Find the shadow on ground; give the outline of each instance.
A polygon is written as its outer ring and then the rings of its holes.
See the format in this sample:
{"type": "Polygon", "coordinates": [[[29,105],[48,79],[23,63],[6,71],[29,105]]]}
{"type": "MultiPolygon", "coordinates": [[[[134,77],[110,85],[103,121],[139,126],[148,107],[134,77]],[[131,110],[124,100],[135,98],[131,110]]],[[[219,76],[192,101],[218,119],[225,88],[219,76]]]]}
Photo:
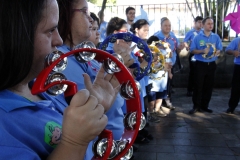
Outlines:
{"type": "Polygon", "coordinates": [[[194,115],[189,115],[188,112],[192,107],[192,98],[186,96],[186,89],[176,87],[172,102],[176,109],[170,113],[167,117],[161,119],[161,123],[151,123],[147,128],[155,138],[148,144],[142,145],[138,145],[138,151],[134,153],[134,159],[139,160],[216,160],[240,160],[240,105],[236,110],[234,115],[229,115],[225,113],[228,106],[228,101],[230,94],[230,89],[214,89],[209,108],[213,110],[213,113],[197,113],[194,115]]]}

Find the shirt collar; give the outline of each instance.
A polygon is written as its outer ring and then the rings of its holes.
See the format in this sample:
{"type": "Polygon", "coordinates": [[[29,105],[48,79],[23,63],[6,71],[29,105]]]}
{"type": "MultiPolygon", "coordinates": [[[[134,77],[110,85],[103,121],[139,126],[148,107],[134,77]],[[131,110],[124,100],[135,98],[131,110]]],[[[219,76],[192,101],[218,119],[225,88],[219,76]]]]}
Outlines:
{"type": "MultiPolygon", "coordinates": [[[[203,35],[203,36],[207,37],[204,33],[203,29],[199,34],[203,35]]],[[[211,31],[209,36],[212,36],[213,35],[213,31],[212,33],[211,31]]]]}

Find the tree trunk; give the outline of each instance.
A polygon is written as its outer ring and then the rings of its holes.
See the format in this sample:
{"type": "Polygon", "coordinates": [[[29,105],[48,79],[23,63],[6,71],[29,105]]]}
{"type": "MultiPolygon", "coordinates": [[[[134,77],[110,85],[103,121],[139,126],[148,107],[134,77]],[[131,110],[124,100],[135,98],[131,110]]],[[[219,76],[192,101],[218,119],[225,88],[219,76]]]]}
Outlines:
{"type": "Polygon", "coordinates": [[[99,13],[101,14],[99,14],[100,24],[104,21],[103,14],[104,16],[104,10],[106,7],[107,0],[103,0],[101,9],[99,13]]]}

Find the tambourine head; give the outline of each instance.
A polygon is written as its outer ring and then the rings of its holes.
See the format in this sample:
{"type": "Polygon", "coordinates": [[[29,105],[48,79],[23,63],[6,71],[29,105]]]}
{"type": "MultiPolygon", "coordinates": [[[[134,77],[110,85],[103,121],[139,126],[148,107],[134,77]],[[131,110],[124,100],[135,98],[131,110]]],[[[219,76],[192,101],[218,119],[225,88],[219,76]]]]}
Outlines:
{"type": "MultiPolygon", "coordinates": [[[[124,123],[126,129],[127,128],[133,129],[135,124],[136,124],[136,112],[132,112],[132,113],[127,114],[124,119],[124,123]]],[[[142,113],[141,115],[141,121],[140,125],[139,130],[141,130],[145,127],[146,123],[146,119],[144,115],[142,113]]]]}
{"type": "MultiPolygon", "coordinates": [[[[52,53],[47,55],[45,59],[45,67],[49,66],[63,54],[65,54],[60,51],[55,51],[52,53]]],[[[67,57],[63,58],[53,69],[53,71],[58,72],[60,72],[64,70],[67,66],[67,57]]]]}
{"type": "MultiPolygon", "coordinates": [[[[100,140],[95,142],[93,145],[93,152],[98,155],[98,156],[103,157],[106,151],[108,143],[108,140],[105,138],[104,138],[100,140]]],[[[108,159],[111,159],[115,157],[118,153],[117,143],[113,140],[113,144],[112,147],[111,152],[108,159]]]]}
{"type": "Polygon", "coordinates": [[[136,97],[134,96],[134,92],[132,87],[130,83],[128,81],[127,83],[123,83],[121,86],[120,90],[120,94],[123,98],[127,100],[131,98],[132,98],[136,97]]]}
{"type": "MultiPolygon", "coordinates": [[[[67,85],[65,84],[58,84],[54,86],[49,88],[47,91],[48,93],[52,95],[56,95],[61,94],[65,92],[67,88],[67,85]]],[[[46,84],[46,85],[52,83],[56,81],[60,81],[68,79],[61,73],[57,72],[56,72],[52,74],[48,77],[46,84]]]]}
{"type": "MultiPolygon", "coordinates": [[[[84,51],[82,52],[77,53],[79,54],[75,54],[75,57],[79,62],[84,63],[90,61],[94,59],[96,55],[96,53],[84,51]]],[[[92,48],[96,49],[95,45],[91,42],[90,41],[86,41],[84,42],[83,42],[76,46],[75,47],[74,49],[77,50],[75,49],[86,48],[92,48]]]]}

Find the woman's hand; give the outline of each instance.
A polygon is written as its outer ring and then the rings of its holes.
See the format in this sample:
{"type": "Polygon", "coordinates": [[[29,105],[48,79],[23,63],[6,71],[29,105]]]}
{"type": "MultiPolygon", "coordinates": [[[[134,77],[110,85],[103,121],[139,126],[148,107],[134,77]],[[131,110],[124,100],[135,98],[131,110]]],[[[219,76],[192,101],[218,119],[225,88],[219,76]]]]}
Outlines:
{"type": "Polygon", "coordinates": [[[124,61],[124,65],[127,67],[128,67],[134,63],[134,61],[131,57],[130,55],[132,51],[133,51],[136,46],[130,47],[131,43],[132,42],[126,42],[123,40],[117,40],[117,42],[115,43],[113,48],[114,52],[122,56],[122,57],[124,61]]]}
{"type": "Polygon", "coordinates": [[[105,114],[104,115],[104,110],[103,106],[99,103],[98,99],[91,95],[91,93],[87,90],[81,90],[75,94],[72,99],[69,106],[66,108],[64,112],[62,134],[61,141],[60,143],[65,145],[68,146],[87,146],[90,141],[100,134],[105,127],[107,123],[107,118],[105,114]]]}
{"type": "Polygon", "coordinates": [[[116,97],[120,87],[120,85],[118,81],[114,75],[108,74],[105,75],[105,72],[102,66],[97,75],[92,85],[90,78],[87,74],[84,74],[84,81],[86,88],[90,93],[90,94],[94,96],[98,99],[98,103],[102,105],[104,107],[105,111],[106,112],[112,105],[115,100],[116,97]]]}

